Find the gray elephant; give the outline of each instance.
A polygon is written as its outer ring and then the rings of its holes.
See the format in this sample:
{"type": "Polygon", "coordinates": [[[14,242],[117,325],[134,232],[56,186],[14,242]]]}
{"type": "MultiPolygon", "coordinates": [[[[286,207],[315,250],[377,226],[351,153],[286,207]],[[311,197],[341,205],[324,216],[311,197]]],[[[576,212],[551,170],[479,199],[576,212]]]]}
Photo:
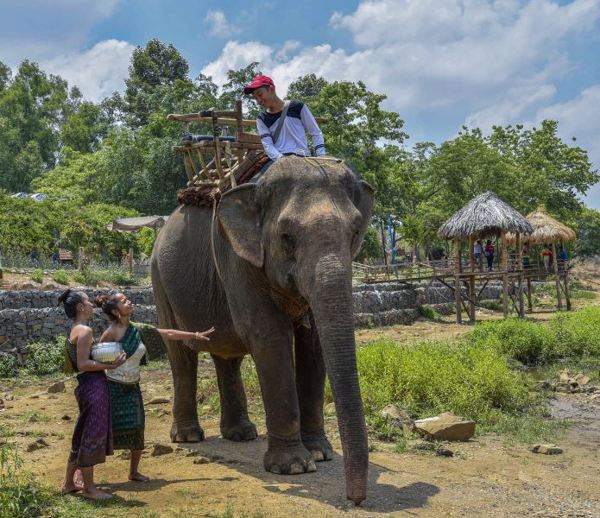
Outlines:
{"type": "MultiPolygon", "coordinates": [[[[203,342],[198,349],[210,352],[215,364],[221,401],[221,432],[223,437],[237,442],[257,438],[256,428],[249,420],[240,367],[243,356],[250,353],[256,365],[265,409],[269,446],[264,458],[265,469],[273,473],[294,474],[317,470],[313,462],[332,459],[332,448],[324,433],[323,408],[325,373],[329,376],[334,398],[343,452],[348,498],[359,504],[366,496],[368,457],[367,435],[356,367],[352,289],[352,259],[358,252],[371,215],[373,190],[342,162],[288,156],[277,161],[257,183],[243,185],[223,194],[214,217],[210,208],[181,205],[173,213],[157,238],[152,257],[152,277],[160,326],[192,330],[216,326],[210,342],[203,342]]],[[[204,439],[197,415],[197,352],[179,343],[170,343],[167,348],[175,385],[171,437],[174,442],[192,442],[204,439]]]]}

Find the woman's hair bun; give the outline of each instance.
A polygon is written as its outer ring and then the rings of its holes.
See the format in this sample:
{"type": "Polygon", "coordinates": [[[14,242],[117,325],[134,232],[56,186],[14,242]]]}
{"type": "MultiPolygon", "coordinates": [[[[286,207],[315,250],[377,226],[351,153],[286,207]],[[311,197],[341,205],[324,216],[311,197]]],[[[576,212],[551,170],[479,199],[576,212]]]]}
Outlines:
{"type": "Polygon", "coordinates": [[[64,304],[67,298],[71,293],[72,290],[70,288],[66,290],[58,297],[58,305],[63,304],[64,304]]]}
{"type": "Polygon", "coordinates": [[[94,302],[95,305],[100,308],[107,302],[108,302],[109,298],[107,295],[99,295],[95,297],[94,302]]]}

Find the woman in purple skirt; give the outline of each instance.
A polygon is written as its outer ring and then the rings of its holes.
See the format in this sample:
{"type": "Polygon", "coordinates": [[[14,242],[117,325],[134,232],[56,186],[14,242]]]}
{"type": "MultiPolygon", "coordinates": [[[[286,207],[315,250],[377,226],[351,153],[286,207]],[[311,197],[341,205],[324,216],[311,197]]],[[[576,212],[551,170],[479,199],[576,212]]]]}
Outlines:
{"type": "Polygon", "coordinates": [[[107,364],[91,359],[91,350],[93,342],[93,331],[87,324],[94,313],[93,307],[85,293],[68,289],[59,298],[59,303],[63,304],[67,316],[74,320],[67,342],[68,359],[73,370],[77,372],[78,386],[75,391],[80,413],[73,433],[71,453],[68,460],[65,478],[62,489],[62,493],[70,493],[82,490],[82,495],[90,499],[99,500],[111,498],[111,494],[102,491],[95,486],[93,478],[93,466],[104,462],[107,455],[112,455],[113,451],[111,424],[110,401],[106,376],[104,370],[116,368],[124,363],[126,358],[123,352],[113,363],[107,364]],[[75,471],[81,469],[83,487],[78,486],[74,481],[75,471]]]}

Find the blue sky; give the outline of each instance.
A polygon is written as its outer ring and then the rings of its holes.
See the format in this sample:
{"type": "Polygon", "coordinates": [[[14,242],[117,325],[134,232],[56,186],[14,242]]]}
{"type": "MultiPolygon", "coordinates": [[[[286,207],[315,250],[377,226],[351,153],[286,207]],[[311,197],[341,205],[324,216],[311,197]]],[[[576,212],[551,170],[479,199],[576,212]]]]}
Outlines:
{"type": "MultiPolygon", "coordinates": [[[[221,82],[229,68],[239,68],[254,60],[261,62],[263,70],[273,76],[281,93],[294,78],[311,72],[329,79],[363,80],[371,90],[387,94],[386,108],[400,112],[412,141],[451,139],[464,123],[487,130],[494,124],[524,123],[533,126],[544,118],[559,119],[561,136],[567,139],[576,135],[578,144],[587,149],[597,169],[600,163],[600,0],[305,0],[301,2],[266,1],[203,1],[171,2],[155,0],[0,0],[0,61],[14,67],[25,57],[39,62],[45,71],[58,74],[80,87],[87,98],[97,100],[122,87],[132,49],[154,37],[174,44],[189,62],[192,77],[202,72],[221,82]]],[[[586,198],[586,204],[600,209],[600,186],[595,186],[586,198]]]]}

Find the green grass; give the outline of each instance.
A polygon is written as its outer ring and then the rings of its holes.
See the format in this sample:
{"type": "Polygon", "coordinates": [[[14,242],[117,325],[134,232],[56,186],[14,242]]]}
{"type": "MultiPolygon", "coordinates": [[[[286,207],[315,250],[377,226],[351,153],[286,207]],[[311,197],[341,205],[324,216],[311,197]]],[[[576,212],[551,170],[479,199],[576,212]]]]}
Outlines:
{"type": "Polygon", "coordinates": [[[65,337],[58,337],[55,342],[36,342],[29,345],[29,351],[26,358],[26,367],[30,373],[37,375],[44,375],[59,372],[63,370],[65,361],[65,337]]]}
{"type": "Polygon", "coordinates": [[[418,305],[417,309],[421,317],[431,320],[440,320],[441,316],[434,308],[428,305],[418,305]]]}
{"type": "Polygon", "coordinates": [[[579,299],[594,300],[597,298],[597,294],[595,291],[579,289],[573,289],[570,294],[571,298],[574,299],[579,299]]]}
{"type": "Polygon", "coordinates": [[[31,280],[37,283],[42,283],[44,274],[42,269],[37,269],[32,272],[30,276],[31,280]]]}
{"type": "Polygon", "coordinates": [[[60,284],[67,285],[69,284],[70,279],[68,273],[64,270],[61,269],[54,272],[52,277],[54,281],[60,284]]]}

